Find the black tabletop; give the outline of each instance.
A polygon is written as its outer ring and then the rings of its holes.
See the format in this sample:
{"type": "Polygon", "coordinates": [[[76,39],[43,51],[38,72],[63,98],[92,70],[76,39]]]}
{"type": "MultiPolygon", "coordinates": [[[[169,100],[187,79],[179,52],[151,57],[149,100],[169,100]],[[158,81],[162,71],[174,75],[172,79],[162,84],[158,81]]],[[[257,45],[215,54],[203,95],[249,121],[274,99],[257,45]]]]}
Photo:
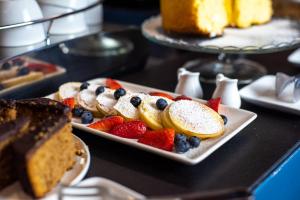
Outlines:
{"type": "MultiPolygon", "coordinates": [[[[74,129],[74,133],[84,140],[89,147],[92,156],[91,165],[86,177],[98,176],[110,179],[146,195],[158,195],[181,194],[194,192],[242,187],[251,190],[258,180],[300,140],[300,117],[256,106],[242,101],[242,108],[258,113],[258,118],[228,142],[203,161],[194,166],[189,166],[149,153],[74,129]]],[[[50,49],[35,53],[34,56],[65,66],[69,72],[60,77],[29,87],[24,88],[2,96],[6,98],[22,98],[43,96],[56,90],[61,83],[69,81],[81,81],[96,77],[109,76],[122,80],[165,90],[174,91],[177,80],[176,71],[186,61],[196,58],[214,59],[217,55],[202,54],[176,50],[156,45],[144,40],[139,30],[132,29],[115,34],[119,37],[125,37],[134,43],[135,50],[121,59],[119,57],[93,58],[79,57],[63,54],[57,46],[50,49]]],[[[292,52],[288,51],[280,53],[260,55],[252,55],[250,58],[261,63],[267,67],[268,73],[273,74],[278,71],[285,72],[289,74],[296,74],[300,72],[300,68],[287,63],[287,56],[292,52]]],[[[213,85],[202,84],[206,100],[210,97],[215,86],[213,85]]]]}

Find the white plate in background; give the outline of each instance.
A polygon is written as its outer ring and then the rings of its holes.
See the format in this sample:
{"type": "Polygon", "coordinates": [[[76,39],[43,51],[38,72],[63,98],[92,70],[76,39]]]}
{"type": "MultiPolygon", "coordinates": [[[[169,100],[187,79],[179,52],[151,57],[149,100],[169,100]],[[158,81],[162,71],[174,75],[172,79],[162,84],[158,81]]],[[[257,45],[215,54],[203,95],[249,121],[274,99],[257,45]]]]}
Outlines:
{"type": "MultiPolygon", "coordinates": [[[[225,132],[222,136],[212,139],[203,140],[198,148],[192,149],[186,153],[180,154],[163,150],[150,146],[143,144],[137,142],[137,140],[124,138],[120,137],[100,131],[87,127],[87,125],[81,124],[78,119],[74,119],[72,123],[74,127],[98,136],[111,140],[124,144],[146,151],[151,152],[164,157],[186,164],[190,165],[194,165],[202,161],[221,146],[228,141],[249,124],[258,116],[255,113],[240,109],[233,108],[221,105],[220,109],[220,113],[225,115],[228,119],[225,132]]],[[[153,91],[162,92],[169,94],[173,96],[178,96],[176,94],[161,90],[143,86],[122,81],[118,81],[124,88],[131,91],[148,93],[153,91]]],[[[105,78],[99,78],[87,82],[95,84],[105,85],[105,78]]],[[[52,94],[48,96],[48,98],[55,99],[56,94],[52,94]]],[[[206,101],[198,99],[193,99],[202,103],[206,103],[206,101]]]]}
{"type": "Polygon", "coordinates": [[[300,102],[294,103],[290,103],[282,101],[278,99],[277,98],[275,92],[275,83],[276,77],[272,75],[267,75],[257,80],[245,87],[240,90],[240,94],[243,99],[254,104],[255,104],[268,108],[281,111],[300,115],[300,102]]]}

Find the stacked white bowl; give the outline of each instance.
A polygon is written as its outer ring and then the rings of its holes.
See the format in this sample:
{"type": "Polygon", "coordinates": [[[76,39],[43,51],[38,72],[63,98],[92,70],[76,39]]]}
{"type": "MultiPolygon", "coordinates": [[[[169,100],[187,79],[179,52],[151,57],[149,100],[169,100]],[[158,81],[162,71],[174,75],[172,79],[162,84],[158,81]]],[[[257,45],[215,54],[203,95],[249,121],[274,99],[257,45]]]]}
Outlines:
{"type": "MultiPolygon", "coordinates": [[[[39,6],[35,0],[0,0],[0,26],[10,25],[24,22],[28,22],[34,20],[43,18],[42,12],[39,6]]],[[[0,46],[10,47],[21,46],[29,45],[41,42],[45,40],[46,36],[43,24],[34,24],[36,25],[31,25],[15,28],[0,30],[0,46]]]]}

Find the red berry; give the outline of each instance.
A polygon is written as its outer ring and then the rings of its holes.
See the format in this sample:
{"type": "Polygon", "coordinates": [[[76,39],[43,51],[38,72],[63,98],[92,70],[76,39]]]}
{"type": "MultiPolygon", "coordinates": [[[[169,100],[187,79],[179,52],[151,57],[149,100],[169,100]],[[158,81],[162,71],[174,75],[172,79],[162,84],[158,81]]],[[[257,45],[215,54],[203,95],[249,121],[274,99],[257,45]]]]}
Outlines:
{"type": "Polygon", "coordinates": [[[178,96],[173,100],[177,101],[182,100],[193,100],[191,98],[184,95],[180,95],[182,96],[178,96]]]}
{"type": "Polygon", "coordinates": [[[116,90],[117,89],[122,88],[121,83],[120,85],[117,81],[110,78],[107,78],[106,81],[106,85],[108,88],[116,90]]]}
{"type": "Polygon", "coordinates": [[[124,138],[137,139],[143,136],[145,133],[147,129],[147,128],[144,122],[140,121],[129,121],[131,122],[126,122],[122,124],[115,126],[110,132],[111,134],[119,136],[124,138]]]}
{"type": "Polygon", "coordinates": [[[110,116],[112,117],[108,117],[93,123],[88,126],[90,128],[92,128],[101,131],[107,132],[109,131],[116,126],[124,123],[124,121],[123,117],[119,116],[110,116]]]}
{"type": "Polygon", "coordinates": [[[161,92],[150,92],[149,95],[154,96],[158,96],[168,98],[168,99],[173,100],[174,99],[171,95],[161,92]]]}
{"type": "Polygon", "coordinates": [[[208,100],[207,105],[215,111],[218,112],[219,110],[219,106],[221,102],[221,98],[219,97],[220,98],[212,99],[208,100]]]}
{"type": "Polygon", "coordinates": [[[52,64],[42,63],[30,63],[26,66],[31,70],[29,71],[34,71],[43,72],[44,74],[48,74],[53,73],[57,71],[57,67],[56,66],[52,64]]]}
{"type": "Polygon", "coordinates": [[[74,109],[75,105],[75,101],[74,97],[69,98],[63,99],[62,103],[66,106],[68,106],[71,110],[74,109]]]}
{"type": "Polygon", "coordinates": [[[175,131],[172,129],[160,129],[162,130],[152,131],[147,131],[138,141],[138,142],[155,147],[161,149],[168,151],[172,151],[173,149],[174,143],[175,131]]]}

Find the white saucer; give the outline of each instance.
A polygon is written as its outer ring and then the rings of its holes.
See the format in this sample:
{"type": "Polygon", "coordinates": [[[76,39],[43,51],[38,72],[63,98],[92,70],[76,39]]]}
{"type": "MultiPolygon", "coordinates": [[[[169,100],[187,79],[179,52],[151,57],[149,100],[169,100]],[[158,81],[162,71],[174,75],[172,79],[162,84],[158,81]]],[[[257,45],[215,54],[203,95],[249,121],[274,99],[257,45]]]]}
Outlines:
{"type": "MultiPolygon", "coordinates": [[[[76,162],[72,169],[66,172],[64,176],[63,176],[61,180],[61,184],[66,185],[74,185],[79,183],[85,176],[89,168],[91,158],[89,150],[86,144],[80,139],[76,136],[74,135],[76,146],[77,144],[78,148],[82,149],[84,153],[82,156],[77,156],[76,158],[76,162]]],[[[0,192],[0,199],[11,200],[30,200],[33,198],[29,196],[23,191],[21,185],[17,182],[12,185],[6,188],[0,192]]],[[[46,197],[42,198],[44,200],[57,200],[57,192],[59,185],[51,191],[46,197]]]]}
{"type": "Polygon", "coordinates": [[[249,85],[245,87],[240,90],[240,94],[243,99],[254,104],[255,104],[272,109],[295,114],[300,115],[300,102],[294,103],[290,103],[282,101],[276,98],[275,91],[275,81],[276,77],[272,75],[267,75],[255,81],[249,85]]]}

